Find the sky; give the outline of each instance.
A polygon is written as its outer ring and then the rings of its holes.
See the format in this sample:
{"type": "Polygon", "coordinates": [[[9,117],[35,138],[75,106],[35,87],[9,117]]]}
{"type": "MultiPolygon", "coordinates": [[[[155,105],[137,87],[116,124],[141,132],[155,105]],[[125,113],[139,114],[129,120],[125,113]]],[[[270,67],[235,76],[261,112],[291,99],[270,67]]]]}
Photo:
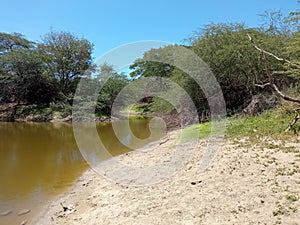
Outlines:
{"type": "Polygon", "coordinates": [[[283,15],[300,8],[300,4],[295,0],[184,0],[75,0],[7,0],[1,2],[0,25],[0,32],[4,32],[8,33],[17,32],[22,33],[28,40],[40,42],[43,35],[51,30],[71,32],[81,38],[85,38],[94,44],[94,49],[93,56],[95,60],[112,49],[125,44],[138,41],[149,40],[158,40],[180,44],[184,44],[186,39],[192,35],[195,31],[207,24],[212,22],[216,23],[221,22],[244,22],[246,26],[253,27],[257,26],[262,23],[258,15],[266,11],[276,11],[281,10],[283,15]]]}

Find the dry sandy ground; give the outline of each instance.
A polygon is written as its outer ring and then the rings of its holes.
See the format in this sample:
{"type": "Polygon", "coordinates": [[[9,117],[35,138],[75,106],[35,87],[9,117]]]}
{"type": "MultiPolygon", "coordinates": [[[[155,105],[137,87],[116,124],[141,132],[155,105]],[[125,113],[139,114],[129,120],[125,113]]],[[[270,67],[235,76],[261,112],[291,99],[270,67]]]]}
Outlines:
{"type": "MultiPolygon", "coordinates": [[[[160,183],[146,186],[135,187],[128,182],[128,185],[121,185],[104,177],[99,175],[92,169],[85,173],[68,193],[59,197],[49,205],[47,209],[41,214],[33,224],[43,225],[62,224],[85,224],[89,225],[96,224],[128,225],[137,224],[155,225],[198,224],[205,224],[209,225],[218,224],[274,224],[295,225],[300,224],[300,152],[300,138],[296,137],[291,141],[281,141],[261,138],[261,142],[252,145],[247,139],[224,141],[212,166],[206,172],[200,172],[198,163],[201,159],[203,150],[207,144],[207,140],[202,140],[188,163],[172,177],[160,183]],[[64,211],[62,205],[68,208],[64,211]]],[[[146,150],[133,152],[119,157],[124,163],[131,164],[157,163],[172,153],[172,137],[168,141],[151,147],[151,151],[146,150]]],[[[182,149],[196,145],[193,143],[187,143],[182,149]]]]}

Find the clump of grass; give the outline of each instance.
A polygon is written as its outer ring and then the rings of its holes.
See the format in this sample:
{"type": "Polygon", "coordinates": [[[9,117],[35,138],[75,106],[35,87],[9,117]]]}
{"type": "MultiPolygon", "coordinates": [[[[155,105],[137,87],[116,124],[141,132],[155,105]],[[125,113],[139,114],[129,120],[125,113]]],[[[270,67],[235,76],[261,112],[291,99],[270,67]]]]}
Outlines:
{"type": "Polygon", "coordinates": [[[286,200],[287,200],[291,202],[294,202],[299,200],[299,197],[294,195],[287,195],[285,196],[286,200]]]}
{"type": "Polygon", "coordinates": [[[275,216],[289,214],[289,212],[281,203],[277,202],[276,205],[277,208],[273,211],[273,215],[275,216]]]}

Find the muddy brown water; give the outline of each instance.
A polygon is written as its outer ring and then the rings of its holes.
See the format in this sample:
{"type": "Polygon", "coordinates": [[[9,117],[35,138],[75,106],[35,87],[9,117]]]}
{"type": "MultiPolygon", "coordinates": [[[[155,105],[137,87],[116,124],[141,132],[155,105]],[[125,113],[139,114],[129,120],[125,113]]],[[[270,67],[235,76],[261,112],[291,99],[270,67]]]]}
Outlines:
{"type": "MultiPolygon", "coordinates": [[[[68,123],[10,123],[0,122],[0,225],[10,225],[19,224],[25,220],[30,221],[38,213],[42,206],[47,204],[54,197],[63,193],[89,168],[89,164],[84,160],[79,150],[74,137],[72,124],[68,123]]],[[[132,150],[127,147],[116,137],[111,123],[97,123],[97,130],[101,140],[109,151],[111,155],[116,156],[132,150]]],[[[142,139],[147,139],[150,135],[149,124],[149,120],[130,120],[130,127],[134,135],[142,139]]],[[[157,133],[150,141],[154,141],[160,138],[162,134],[157,133]]],[[[122,132],[124,140],[130,141],[126,132],[122,132]]],[[[118,121],[118,127],[121,128],[123,121],[118,121]]]]}

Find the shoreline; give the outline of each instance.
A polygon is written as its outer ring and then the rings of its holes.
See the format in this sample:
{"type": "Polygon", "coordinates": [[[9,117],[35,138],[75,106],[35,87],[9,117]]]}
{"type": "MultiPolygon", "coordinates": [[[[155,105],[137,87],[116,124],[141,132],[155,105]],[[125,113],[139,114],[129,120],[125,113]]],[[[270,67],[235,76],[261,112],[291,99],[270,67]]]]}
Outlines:
{"type": "MultiPolygon", "coordinates": [[[[162,182],[152,185],[138,187],[118,184],[101,176],[90,168],[79,178],[71,189],[48,204],[43,212],[35,219],[33,224],[47,224],[51,225],[58,224],[123,224],[127,225],[136,224],[241,224],[273,224],[278,223],[294,225],[299,224],[300,212],[300,199],[290,201],[287,196],[300,197],[300,170],[292,174],[288,173],[278,173],[279,168],[285,168],[289,171],[293,171],[297,161],[297,152],[291,152],[283,151],[282,148],[264,147],[259,144],[252,145],[246,137],[242,140],[225,140],[212,166],[202,174],[199,170],[197,165],[201,159],[203,150],[207,145],[207,140],[201,140],[189,162],[180,170],[171,177],[162,182]],[[65,212],[62,206],[66,208],[65,212]]],[[[164,159],[172,150],[171,139],[152,149],[135,151],[119,156],[120,160],[129,165],[142,165],[146,162],[150,164],[164,159]]],[[[295,148],[300,149],[299,138],[295,137],[295,148]]],[[[274,140],[266,138],[262,143],[274,143],[274,140]]]]}

